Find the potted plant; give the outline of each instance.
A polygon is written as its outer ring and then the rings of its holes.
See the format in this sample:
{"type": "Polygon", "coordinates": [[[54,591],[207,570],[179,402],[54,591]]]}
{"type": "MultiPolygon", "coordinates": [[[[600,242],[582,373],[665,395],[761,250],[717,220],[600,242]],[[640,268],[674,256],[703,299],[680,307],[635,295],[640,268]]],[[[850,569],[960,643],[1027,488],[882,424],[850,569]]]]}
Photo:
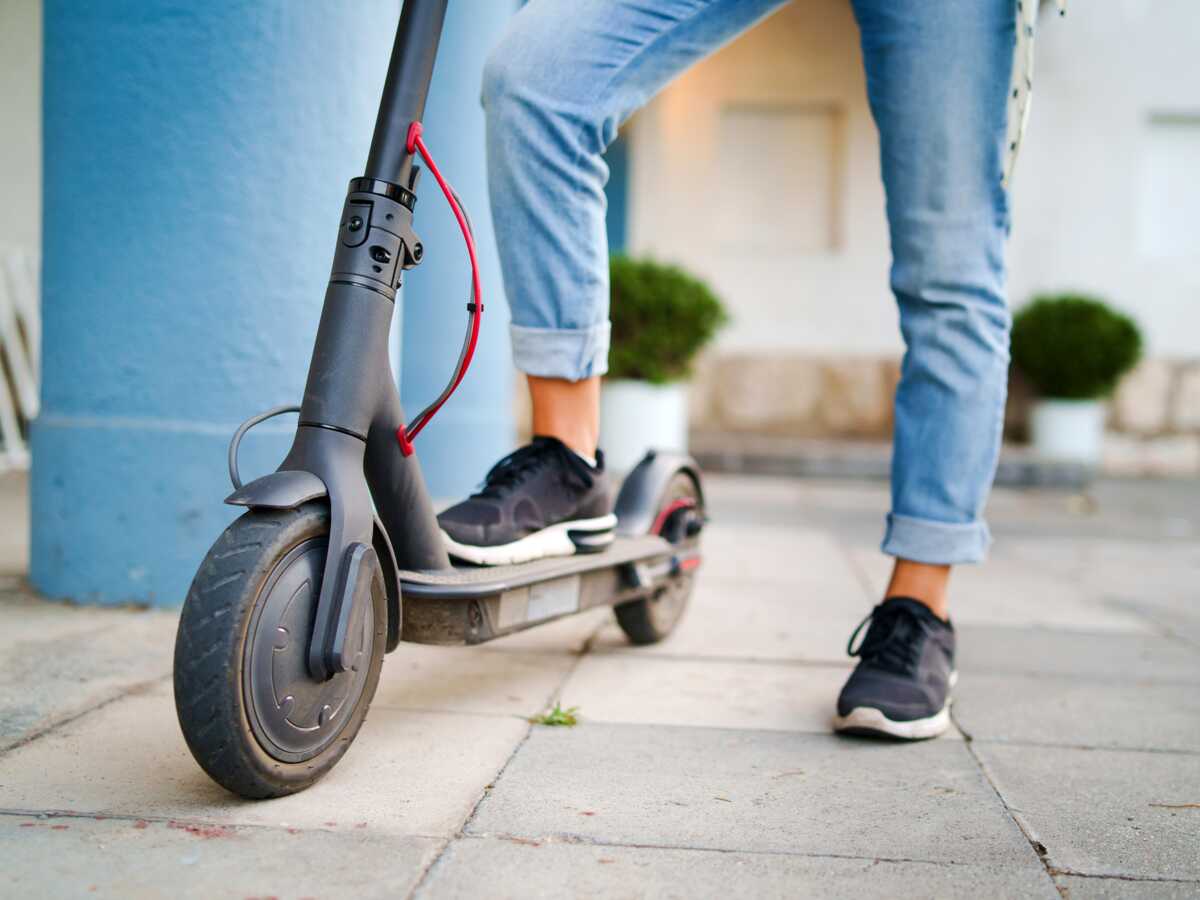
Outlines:
{"type": "Polygon", "coordinates": [[[1121,377],[1139,361],[1143,339],[1135,323],[1096,298],[1069,294],[1037,297],[1014,316],[1012,335],[1012,360],[1040,395],[1031,412],[1030,427],[1034,451],[1045,458],[1094,464],[1099,463],[1106,415],[1105,398],[1111,394],[1121,377]]]}
{"type": "Polygon", "coordinates": [[[674,266],[618,255],[610,263],[612,339],[608,374],[601,393],[601,444],[610,466],[618,471],[633,468],[648,448],[686,450],[688,401],[686,381],[697,353],[709,343],[728,317],[722,304],[705,283],[674,266]]]}

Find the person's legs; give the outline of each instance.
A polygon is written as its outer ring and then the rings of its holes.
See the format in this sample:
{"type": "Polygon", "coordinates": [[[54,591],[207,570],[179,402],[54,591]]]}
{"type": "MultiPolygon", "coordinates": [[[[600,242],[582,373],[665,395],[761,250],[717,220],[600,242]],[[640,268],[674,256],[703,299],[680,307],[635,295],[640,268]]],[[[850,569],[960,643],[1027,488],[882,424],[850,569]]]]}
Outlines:
{"type": "Polygon", "coordinates": [[[577,381],[528,375],[527,380],[532,410],[532,434],[554,436],[583,457],[593,457],[598,445],[600,385],[599,375],[577,381]]]}
{"type": "Polygon", "coordinates": [[[607,371],[609,290],[604,187],[609,173],[602,154],[615,137],[620,123],[677,75],[786,1],[768,0],[532,0],[520,10],[486,63],[483,83],[491,205],[506,293],[512,312],[511,335],[515,365],[529,376],[536,441],[493,469],[483,491],[439,516],[452,554],[479,563],[509,562],[602,547],[616,520],[608,513],[602,456],[597,450],[599,377],[607,371]]]}
{"type": "MultiPolygon", "coordinates": [[[[590,456],[595,449],[598,408],[589,401],[598,388],[593,382],[573,389],[567,385],[599,378],[607,370],[609,285],[604,190],[609,170],[601,155],[616,135],[619,124],[679,74],[779,6],[785,0],[664,0],[652,4],[633,0],[532,0],[516,16],[485,67],[483,96],[487,117],[489,181],[493,215],[506,290],[512,312],[511,333],[515,365],[530,376],[561,381],[556,397],[577,396],[577,419],[559,436],[574,449],[590,456]],[[575,446],[586,435],[593,446],[575,446]]],[[[530,381],[536,421],[545,393],[530,381]]]]}
{"type": "Polygon", "coordinates": [[[977,4],[930,4],[915,0],[854,0],[860,26],[871,107],[880,131],[881,158],[893,252],[892,283],[907,349],[896,397],[895,447],[892,471],[892,506],[882,549],[900,560],[939,566],[982,561],[990,539],[981,513],[995,472],[1007,385],[1009,316],[1005,293],[1004,245],[1009,223],[1007,196],[1001,183],[1006,123],[1006,106],[1015,37],[1015,0],[990,0],[977,4]]]}
{"type": "Polygon", "coordinates": [[[932,4],[919,0],[853,0],[861,36],[870,105],[878,127],[893,256],[891,279],[907,349],[897,392],[892,496],[882,550],[897,559],[892,580],[859,652],[863,659],[838,701],[841,730],[880,731],[902,737],[928,737],[945,727],[954,640],[947,619],[946,591],[951,565],[982,561],[990,539],[982,515],[997,461],[1007,384],[1009,317],[1005,293],[1004,245],[1009,223],[1007,195],[1002,183],[1007,100],[1015,38],[1016,0],[992,0],[971,4],[932,4]],[[856,727],[852,712],[865,710],[856,727]]]}
{"type": "Polygon", "coordinates": [[[951,566],[923,563],[896,557],[893,566],[893,570],[884,594],[885,599],[892,597],[911,597],[926,605],[939,618],[945,621],[949,621],[948,594],[951,566]]]}

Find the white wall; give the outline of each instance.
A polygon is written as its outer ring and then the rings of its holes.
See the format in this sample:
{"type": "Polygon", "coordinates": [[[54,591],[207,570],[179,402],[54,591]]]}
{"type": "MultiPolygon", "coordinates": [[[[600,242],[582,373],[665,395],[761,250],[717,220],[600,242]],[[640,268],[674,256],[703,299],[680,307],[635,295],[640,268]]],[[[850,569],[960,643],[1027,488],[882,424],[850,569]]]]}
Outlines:
{"type": "Polygon", "coordinates": [[[41,0],[1,0],[0,5],[0,245],[18,245],[30,251],[40,248],[41,213],[41,0]]]}
{"type": "MultiPolygon", "coordinates": [[[[795,2],[680,78],[634,120],[631,130],[630,247],[684,264],[710,280],[731,305],[735,321],[718,342],[722,351],[841,355],[896,354],[902,349],[886,278],[889,260],[876,134],[867,106],[856,27],[847,0],[795,2]],[[741,135],[721,131],[721,122],[740,124],[741,135]]],[[[1016,306],[1038,291],[1079,287],[1099,293],[1135,314],[1146,330],[1151,355],[1200,357],[1200,56],[1194,52],[1200,32],[1200,4],[1194,0],[1109,0],[1075,4],[1061,21],[1046,3],[1040,20],[1032,118],[1014,178],[1010,296],[1016,306]]]]}
{"type": "Polygon", "coordinates": [[[1148,352],[1161,357],[1200,357],[1200,54],[1200,4],[1193,0],[1107,0],[1101,3],[1072,3],[1064,20],[1044,15],[1040,23],[1030,131],[1015,174],[1013,189],[1014,229],[1010,252],[1012,296],[1020,301],[1039,289],[1076,286],[1100,293],[1134,314],[1147,332],[1148,352]]]}

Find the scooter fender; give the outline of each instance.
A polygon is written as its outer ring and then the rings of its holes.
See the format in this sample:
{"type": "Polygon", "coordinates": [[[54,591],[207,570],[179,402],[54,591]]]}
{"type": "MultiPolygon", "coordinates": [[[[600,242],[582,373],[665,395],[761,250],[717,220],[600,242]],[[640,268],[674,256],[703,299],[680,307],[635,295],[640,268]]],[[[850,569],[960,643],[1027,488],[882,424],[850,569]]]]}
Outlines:
{"type": "Polygon", "coordinates": [[[328,490],[321,478],[310,472],[299,470],[280,470],[261,477],[244,485],[225,498],[225,504],[255,508],[288,509],[297,507],[308,501],[328,495],[328,490]]]}
{"type": "Polygon", "coordinates": [[[650,532],[659,510],[659,503],[668,484],[677,472],[684,471],[694,482],[702,499],[703,493],[700,469],[695,460],[687,454],[674,452],[650,450],[624,480],[615,505],[615,512],[618,518],[616,529],[619,534],[630,536],[644,535],[650,532]]]}
{"type": "MultiPolygon", "coordinates": [[[[312,500],[328,496],[326,485],[318,475],[302,470],[280,470],[261,477],[236,490],[225,499],[226,504],[251,508],[284,509],[294,508],[312,500]]],[[[388,634],[386,650],[391,652],[400,642],[401,598],[397,576],[397,566],[394,552],[386,532],[376,516],[374,521],[373,548],[380,562],[388,601],[388,634]]]]}

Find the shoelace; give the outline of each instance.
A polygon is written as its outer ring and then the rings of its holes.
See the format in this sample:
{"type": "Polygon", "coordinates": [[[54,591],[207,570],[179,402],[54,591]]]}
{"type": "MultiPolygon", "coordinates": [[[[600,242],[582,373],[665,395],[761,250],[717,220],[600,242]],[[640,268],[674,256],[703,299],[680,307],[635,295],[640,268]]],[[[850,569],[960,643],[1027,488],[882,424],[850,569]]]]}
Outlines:
{"type": "Polygon", "coordinates": [[[567,484],[582,491],[591,488],[594,483],[593,475],[587,464],[558,439],[546,437],[536,437],[530,444],[518,449],[501,460],[487,473],[482,488],[473,497],[499,498],[522,483],[532,474],[550,462],[557,462],[567,484]]]}
{"type": "Polygon", "coordinates": [[[858,657],[868,664],[899,673],[911,673],[918,666],[925,626],[917,613],[903,605],[889,605],[879,604],[856,627],[847,644],[847,652],[850,657],[858,657]],[[861,644],[855,649],[854,642],[868,623],[872,623],[861,644]]]}

